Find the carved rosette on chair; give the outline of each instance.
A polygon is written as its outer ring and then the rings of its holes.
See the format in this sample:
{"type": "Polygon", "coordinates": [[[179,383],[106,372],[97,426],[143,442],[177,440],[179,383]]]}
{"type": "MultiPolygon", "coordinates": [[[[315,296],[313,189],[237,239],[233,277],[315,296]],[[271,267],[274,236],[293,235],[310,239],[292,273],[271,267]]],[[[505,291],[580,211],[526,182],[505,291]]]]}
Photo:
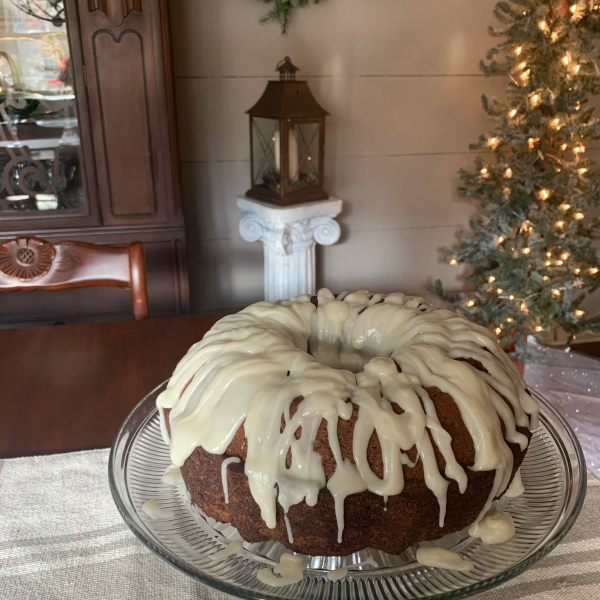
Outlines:
{"type": "Polygon", "coordinates": [[[0,244],[0,272],[9,277],[13,277],[21,281],[29,281],[46,274],[50,269],[55,258],[56,252],[52,244],[36,238],[17,238],[0,244]]]}
{"type": "Polygon", "coordinates": [[[316,293],[316,271],[315,250],[316,244],[329,245],[336,243],[339,239],[341,231],[335,217],[342,211],[342,200],[333,198],[324,201],[286,207],[276,207],[241,195],[237,200],[237,206],[244,214],[239,226],[240,233],[243,239],[249,242],[261,241],[264,246],[265,273],[264,278],[264,294],[266,300],[274,301],[299,295],[316,293]]]}

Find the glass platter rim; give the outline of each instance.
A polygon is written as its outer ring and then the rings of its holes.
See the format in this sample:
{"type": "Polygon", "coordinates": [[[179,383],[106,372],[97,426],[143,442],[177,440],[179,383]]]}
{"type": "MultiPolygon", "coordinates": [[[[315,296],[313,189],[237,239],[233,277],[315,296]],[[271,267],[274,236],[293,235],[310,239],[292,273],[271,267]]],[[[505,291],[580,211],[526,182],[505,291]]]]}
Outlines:
{"type": "MultiPolygon", "coordinates": [[[[571,493],[565,493],[562,506],[555,522],[549,527],[547,536],[515,563],[496,574],[463,587],[424,597],[428,600],[456,600],[492,589],[519,575],[554,549],[568,533],[579,516],[585,498],[587,485],[587,471],[582,449],[573,429],[559,411],[535,389],[527,388],[540,405],[540,422],[554,439],[564,467],[570,467],[566,479],[566,487],[571,493]],[[572,447],[570,452],[553,421],[562,427],[572,447]]],[[[263,600],[267,598],[281,598],[273,587],[273,593],[244,589],[232,583],[225,582],[183,562],[167,548],[160,547],[146,535],[133,516],[123,499],[116,480],[117,474],[124,474],[126,458],[137,435],[155,415],[157,411],[155,404],[144,406],[147,400],[167,384],[168,380],[160,384],[140,400],[127,416],[119,429],[111,446],[108,463],[109,485],[113,499],[121,516],[134,535],[148,548],[172,566],[201,583],[219,591],[248,600],[263,600]],[[136,426],[122,444],[121,440],[128,426],[135,421],[136,426]],[[117,461],[119,449],[122,457],[120,469],[117,461]]],[[[353,571],[352,576],[377,578],[379,576],[366,571],[353,571]]],[[[387,567],[380,577],[392,576],[394,570],[399,571],[401,567],[387,567]]],[[[134,505],[124,476],[123,482],[130,504],[134,505]]],[[[327,583],[335,583],[326,579],[327,583]]]]}

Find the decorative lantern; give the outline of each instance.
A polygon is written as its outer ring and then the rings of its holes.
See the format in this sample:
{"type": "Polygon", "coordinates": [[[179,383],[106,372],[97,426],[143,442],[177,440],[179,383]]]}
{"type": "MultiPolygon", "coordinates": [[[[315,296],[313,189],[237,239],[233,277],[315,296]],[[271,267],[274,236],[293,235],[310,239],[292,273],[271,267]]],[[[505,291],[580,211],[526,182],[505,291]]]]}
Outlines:
{"type": "Polygon", "coordinates": [[[252,187],[245,193],[248,197],[279,205],[287,205],[326,199],[330,196],[323,190],[325,117],[329,114],[317,102],[310,91],[306,81],[296,81],[296,68],[287,57],[276,66],[280,76],[280,81],[269,81],[266,89],[259,101],[246,113],[250,115],[251,164],[252,187]]]}

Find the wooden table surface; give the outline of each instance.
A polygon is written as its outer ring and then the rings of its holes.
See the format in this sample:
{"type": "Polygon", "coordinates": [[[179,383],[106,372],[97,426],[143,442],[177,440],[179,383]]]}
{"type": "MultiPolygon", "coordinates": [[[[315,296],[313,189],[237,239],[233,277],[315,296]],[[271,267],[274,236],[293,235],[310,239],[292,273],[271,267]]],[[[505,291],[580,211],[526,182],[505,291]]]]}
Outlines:
{"type": "Polygon", "coordinates": [[[224,314],[213,314],[157,319],[0,330],[0,458],[44,454],[105,447],[110,446],[119,427],[132,408],[149,392],[171,375],[176,365],[193,343],[200,340],[205,333],[224,314]]]}
{"type": "MultiPolygon", "coordinates": [[[[148,393],[171,375],[176,365],[192,344],[199,340],[224,313],[157,319],[0,330],[0,458],[45,454],[106,447],[110,446],[119,427],[132,408],[148,393]]],[[[572,349],[600,357],[600,343],[577,344],[572,349]]]]}

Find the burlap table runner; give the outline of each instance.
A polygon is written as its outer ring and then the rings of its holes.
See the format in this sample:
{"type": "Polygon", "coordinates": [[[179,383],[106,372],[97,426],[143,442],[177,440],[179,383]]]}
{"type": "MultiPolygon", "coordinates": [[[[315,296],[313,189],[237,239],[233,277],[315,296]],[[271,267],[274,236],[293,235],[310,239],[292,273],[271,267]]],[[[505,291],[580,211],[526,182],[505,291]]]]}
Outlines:
{"type": "MultiPolygon", "coordinates": [[[[107,471],[108,449],[49,456],[0,460],[0,599],[5,600],[187,600],[191,599],[224,600],[229,597],[195,582],[160,559],[138,541],[123,522],[113,502],[108,486],[107,471]]],[[[482,600],[545,599],[565,600],[600,597],[600,482],[590,475],[588,494],[579,520],[561,545],[531,569],[497,589],[477,596],[482,600]]]]}

